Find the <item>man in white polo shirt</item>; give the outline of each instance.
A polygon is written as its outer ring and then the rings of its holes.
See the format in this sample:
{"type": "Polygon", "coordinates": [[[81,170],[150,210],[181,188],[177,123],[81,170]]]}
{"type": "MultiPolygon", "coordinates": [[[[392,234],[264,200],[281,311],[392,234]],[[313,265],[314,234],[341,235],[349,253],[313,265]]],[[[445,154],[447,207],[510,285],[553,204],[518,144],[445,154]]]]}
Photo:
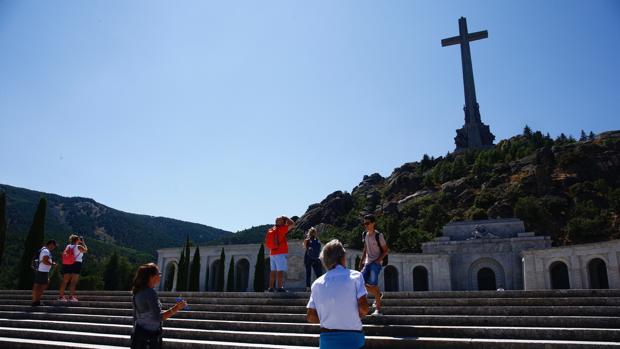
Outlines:
{"type": "Polygon", "coordinates": [[[51,268],[57,264],[52,261],[52,257],[51,253],[55,248],[57,244],[55,240],[49,240],[38,252],[38,265],[35,273],[32,291],[32,306],[40,306],[41,304],[40,300],[43,293],[47,288],[49,283],[49,276],[51,268]]]}
{"type": "Polygon", "coordinates": [[[321,261],[328,271],[312,284],[310,297],[307,307],[307,321],[313,323],[320,323],[321,327],[320,342],[320,349],[358,349],[364,346],[365,338],[362,329],[361,318],[367,315],[369,309],[366,297],[367,293],[362,273],[346,268],[345,250],[340,241],[334,239],[324,246],[320,256],[321,261]]]}

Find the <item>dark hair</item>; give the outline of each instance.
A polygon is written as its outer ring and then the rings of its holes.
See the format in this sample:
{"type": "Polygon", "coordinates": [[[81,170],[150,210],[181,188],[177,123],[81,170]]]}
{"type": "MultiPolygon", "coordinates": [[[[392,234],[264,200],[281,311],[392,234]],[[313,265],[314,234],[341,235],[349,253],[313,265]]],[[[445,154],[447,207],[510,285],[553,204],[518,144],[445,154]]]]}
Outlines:
{"type": "Polygon", "coordinates": [[[140,266],[133,279],[132,294],[135,295],[140,291],[148,286],[151,277],[157,275],[159,271],[157,265],[153,263],[149,263],[140,266]]]}
{"type": "Polygon", "coordinates": [[[376,221],[375,216],[372,214],[365,214],[363,218],[368,221],[372,223],[375,223],[376,221]]]}
{"type": "Polygon", "coordinates": [[[55,246],[57,245],[57,244],[56,240],[52,239],[50,240],[48,240],[46,244],[46,246],[48,245],[52,245],[51,244],[55,246]]]}

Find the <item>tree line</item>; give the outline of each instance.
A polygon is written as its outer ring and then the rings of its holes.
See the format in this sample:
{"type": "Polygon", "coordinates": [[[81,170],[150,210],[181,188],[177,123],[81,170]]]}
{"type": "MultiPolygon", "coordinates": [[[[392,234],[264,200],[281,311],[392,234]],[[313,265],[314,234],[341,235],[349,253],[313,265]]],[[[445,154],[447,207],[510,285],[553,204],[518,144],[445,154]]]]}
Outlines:
{"type": "MultiPolygon", "coordinates": [[[[193,256],[189,255],[193,244],[187,236],[185,245],[181,250],[181,254],[176,267],[172,264],[168,265],[165,270],[164,291],[180,291],[197,292],[201,291],[200,284],[200,279],[201,259],[199,247],[195,247],[193,256]]],[[[228,271],[225,279],[225,268],[226,256],[224,247],[222,247],[219,259],[215,262],[214,269],[215,275],[211,278],[211,269],[208,265],[205,272],[205,284],[202,290],[207,291],[212,290],[218,292],[246,292],[245,283],[236,279],[236,272],[239,272],[236,267],[234,256],[230,256],[228,271]],[[213,285],[209,284],[213,281],[213,285]]],[[[257,256],[257,262],[254,269],[254,276],[253,291],[262,293],[265,289],[265,283],[264,283],[266,271],[265,251],[263,243],[261,244],[257,256]]]]}
{"type": "MultiPolygon", "coordinates": [[[[13,279],[3,285],[6,287],[21,289],[31,289],[33,282],[33,261],[42,247],[50,237],[46,238],[45,225],[48,203],[46,197],[40,197],[32,221],[24,242],[17,265],[2,271],[3,274],[9,274],[8,278],[13,279]]],[[[120,255],[116,250],[110,256],[101,261],[90,260],[85,265],[84,274],[77,287],[81,289],[127,290],[131,288],[132,279],[137,267],[125,257],[120,255]]],[[[7,243],[8,220],[7,215],[7,197],[5,192],[0,192],[0,262],[4,256],[7,243]]],[[[50,289],[58,288],[61,280],[60,269],[60,255],[64,247],[64,241],[57,241],[57,250],[53,252],[53,260],[59,264],[50,272],[50,289]]]]}

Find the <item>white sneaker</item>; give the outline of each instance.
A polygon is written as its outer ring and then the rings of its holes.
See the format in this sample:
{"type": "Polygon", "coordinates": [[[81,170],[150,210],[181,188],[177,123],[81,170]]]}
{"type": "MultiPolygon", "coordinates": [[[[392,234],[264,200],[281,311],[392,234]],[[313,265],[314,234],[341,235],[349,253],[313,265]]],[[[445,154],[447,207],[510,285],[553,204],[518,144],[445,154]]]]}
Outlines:
{"type": "Polygon", "coordinates": [[[374,317],[378,316],[382,316],[383,315],[381,311],[377,309],[371,314],[369,315],[374,317]]]}
{"type": "Polygon", "coordinates": [[[64,297],[60,297],[56,300],[62,302],[66,302],[68,301],[66,297],[62,296],[64,297]]]}
{"type": "MultiPolygon", "coordinates": [[[[380,300],[384,300],[383,299],[384,294],[381,291],[380,296],[380,300]]],[[[372,308],[376,308],[376,300],[374,300],[372,306],[372,308]]]]}

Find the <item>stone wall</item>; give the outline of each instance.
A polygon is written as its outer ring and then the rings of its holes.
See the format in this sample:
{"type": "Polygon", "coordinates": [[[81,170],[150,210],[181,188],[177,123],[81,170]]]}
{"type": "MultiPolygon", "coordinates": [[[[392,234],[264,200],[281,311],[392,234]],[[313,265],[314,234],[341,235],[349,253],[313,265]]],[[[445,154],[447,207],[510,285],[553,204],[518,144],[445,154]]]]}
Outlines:
{"type": "Polygon", "coordinates": [[[479,290],[478,274],[482,269],[487,268],[494,272],[497,287],[507,289],[523,289],[523,274],[520,253],[525,250],[535,248],[546,248],[551,246],[550,237],[535,236],[531,233],[519,233],[518,237],[505,239],[496,238],[478,239],[459,241],[451,241],[444,237],[423,244],[423,253],[446,254],[450,256],[451,290],[479,290]]]}
{"type": "Polygon", "coordinates": [[[521,253],[525,279],[524,290],[553,289],[551,267],[563,264],[568,271],[568,284],[571,289],[585,289],[597,287],[593,284],[595,280],[591,268],[594,262],[602,261],[606,270],[606,274],[609,288],[620,288],[620,240],[553,248],[528,250],[521,253]]]}

